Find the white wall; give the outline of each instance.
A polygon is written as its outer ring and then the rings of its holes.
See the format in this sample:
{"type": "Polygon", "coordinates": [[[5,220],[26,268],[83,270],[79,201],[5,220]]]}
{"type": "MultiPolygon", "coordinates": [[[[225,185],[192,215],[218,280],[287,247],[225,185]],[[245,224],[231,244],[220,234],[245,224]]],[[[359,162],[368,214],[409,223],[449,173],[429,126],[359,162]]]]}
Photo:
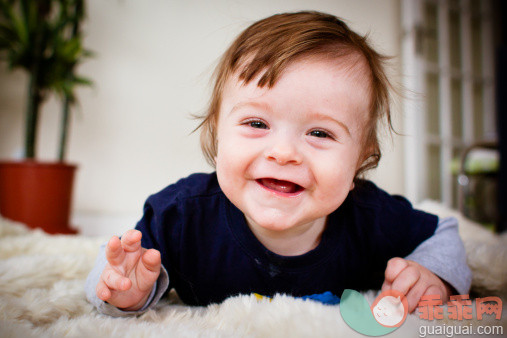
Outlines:
{"type": "MultiPolygon", "coordinates": [[[[110,219],[120,215],[122,220],[140,217],[143,202],[147,196],[179,178],[198,171],[210,171],[201,154],[197,134],[190,134],[198,124],[190,115],[203,112],[209,97],[209,79],[219,57],[236,35],[254,21],[279,12],[309,9],[329,12],[345,19],[353,29],[361,33],[367,33],[379,51],[394,56],[400,55],[399,4],[397,0],[354,0],[281,1],[267,0],[250,1],[242,0],[187,1],[165,0],[89,0],[85,43],[96,55],[81,66],[79,72],[95,81],[95,88],[82,88],[78,93],[81,104],[72,121],[68,159],[79,164],[74,199],[74,210],[79,217],[77,222],[92,222],[89,217],[100,215],[110,219]]],[[[25,87],[25,76],[19,72],[6,74],[3,66],[0,81],[0,158],[18,157],[21,152],[25,87]]],[[[396,137],[394,142],[386,141],[382,165],[371,177],[382,187],[393,193],[403,193],[402,152],[400,138],[396,137]]],[[[46,104],[42,118],[38,150],[41,159],[56,159],[56,151],[59,108],[53,99],[46,104]]],[[[399,59],[393,59],[393,75],[398,76],[399,59]]],[[[395,124],[401,128],[400,112],[395,111],[395,124]]]]}

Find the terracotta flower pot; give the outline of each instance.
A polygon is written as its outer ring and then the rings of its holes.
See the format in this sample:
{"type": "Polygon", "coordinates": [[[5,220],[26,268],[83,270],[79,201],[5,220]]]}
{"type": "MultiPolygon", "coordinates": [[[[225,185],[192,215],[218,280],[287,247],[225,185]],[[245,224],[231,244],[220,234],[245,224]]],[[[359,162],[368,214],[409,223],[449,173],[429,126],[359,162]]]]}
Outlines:
{"type": "Polygon", "coordinates": [[[77,232],[69,226],[72,192],[75,171],[77,166],[63,163],[54,163],[34,161],[1,161],[0,166],[0,212],[3,217],[24,223],[33,228],[40,228],[49,233],[58,233],[67,234],[77,232]]]}

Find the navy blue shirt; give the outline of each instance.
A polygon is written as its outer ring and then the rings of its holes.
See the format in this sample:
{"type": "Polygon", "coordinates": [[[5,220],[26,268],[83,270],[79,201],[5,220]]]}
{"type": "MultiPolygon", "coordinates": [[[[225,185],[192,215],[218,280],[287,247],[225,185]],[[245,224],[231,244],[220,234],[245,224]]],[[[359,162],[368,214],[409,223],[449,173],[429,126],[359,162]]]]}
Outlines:
{"type": "Polygon", "coordinates": [[[143,232],[142,247],[160,250],[163,265],[169,273],[169,289],[174,288],[183,302],[190,305],[204,305],[220,302],[233,295],[256,293],[267,296],[282,293],[297,297],[330,291],[339,297],[346,288],[357,290],[379,289],[383,282],[387,261],[393,257],[404,257],[411,253],[421,242],[433,235],[438,223],[438,217],[414,209],[407,200],[399,196],[391,196],[368,181],[359,180],[342,205],[328,217],[321,241],[315,249],[298,256],[281,256],[266,249],[257,239],[248,227],[243,213],[230,202],[219,187],[216,174],[193,174],[149,197],[146,202],[143,216],[135,228],[143,232]]]}

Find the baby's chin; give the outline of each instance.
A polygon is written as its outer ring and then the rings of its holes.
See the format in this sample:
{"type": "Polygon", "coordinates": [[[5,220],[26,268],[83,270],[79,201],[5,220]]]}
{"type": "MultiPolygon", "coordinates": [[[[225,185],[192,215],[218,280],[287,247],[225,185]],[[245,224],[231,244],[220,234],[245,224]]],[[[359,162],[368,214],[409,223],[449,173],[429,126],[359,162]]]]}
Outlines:
{"type": "Polygon", "coordinates": [[[326,221],[326,216],[316,218],[306,218],[298,217],[294,213],[271,212],[268,211],[263,213],[258,213],[262,215],[254,215],[250,217],[245,214],[247,223],[253,232],[260,231],[268,235],[271,235],[277,238],[283,238],[284,235],[291,237],[295,234],[300,234],[309,230],[318,228],[322,230],[326,221]]]}
{"type": "Polygon", "coordinates": [[[285,232],[289,231],[294,228],[297,227],[297,223],[291,223],[287,216],[282,215],[275,217],[247,217],[247,222],[250,228],[254,228],[259,230],[261,229],[265,231],[274,233],[275,234],[281,235],[285,232]]]}

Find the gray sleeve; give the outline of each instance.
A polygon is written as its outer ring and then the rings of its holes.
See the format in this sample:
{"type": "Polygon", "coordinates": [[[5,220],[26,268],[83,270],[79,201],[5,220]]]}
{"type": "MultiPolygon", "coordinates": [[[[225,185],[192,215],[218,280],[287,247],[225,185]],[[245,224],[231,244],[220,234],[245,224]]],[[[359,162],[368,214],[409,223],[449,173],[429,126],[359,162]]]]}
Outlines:
{"type": "Polygon", "coordinates": [[[447,282],[460,294],[468,294],[471,286],[472,275],[471,271],[466,262],[466,254],[464,246],[458,232],[458,222],[456,218],[452,217],[448,217],[440,220],[433,236],[423,242],[410,254],[405,259],[414,261],[422,265],[447,282]]]}
{"type": "Polygon", "coordinates": [[[155,306],[167,289],[169,282],[168,274],[165,268],[162,265],[160,274],[145,305],[140,309],[136,311],[124,311],[98,298],[96,294],[96,287],[99,281],[101,275],[107,263],[105,255],[105,244],[100,247],[100,250],[93,268],[86,279],[85,288],[86,296],[89,302],[96,307],[100,313],[116,317],[136,316],[145,312],[149,309],[155,306]]]}

